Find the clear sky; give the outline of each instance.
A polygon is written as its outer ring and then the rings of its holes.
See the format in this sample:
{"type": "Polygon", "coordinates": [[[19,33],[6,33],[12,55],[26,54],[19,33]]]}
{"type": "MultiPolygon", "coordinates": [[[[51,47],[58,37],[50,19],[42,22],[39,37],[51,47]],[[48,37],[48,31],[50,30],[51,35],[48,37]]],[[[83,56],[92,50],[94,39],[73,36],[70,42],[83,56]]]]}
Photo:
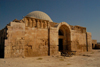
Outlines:
{"type": "Polygon", "coordinates": [[[58,23],[60,22],[64,22],[62,21],[66,22],[71,25],[79,25],[87,28],[87,31],[92,33],[92,39],[97,39],[98,42],[100,42],[100,0],[0,0],[0,29],[4,28],[8,23],[15,19],[18,19],[19,20],[23,18],[23,16],[25,16],[29,13],[33,11],[42,11],[46,13],[50,16],[53,21],[58,23]]]}

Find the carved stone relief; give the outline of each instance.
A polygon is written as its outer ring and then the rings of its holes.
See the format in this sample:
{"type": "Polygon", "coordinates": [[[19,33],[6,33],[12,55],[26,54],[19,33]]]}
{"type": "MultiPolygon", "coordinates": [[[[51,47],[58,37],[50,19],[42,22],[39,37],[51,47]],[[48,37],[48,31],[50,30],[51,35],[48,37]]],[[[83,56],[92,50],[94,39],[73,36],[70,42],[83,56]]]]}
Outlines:
{"type": "Polygon", "coordinates": [[[47,23],[48,22],[44,21],[44,28],[47,28],[47,23]]]}
{"type": "Polygon", "coordinates": [[[41,28],[43,28],[43,22],[41,20],[41,28]]]}
{"type": "Polygon", "coordinates": [[[37,27],[37,24],[35,19],[32,19],[33,27],[37,27]]]}
{"type": "Polygon", "coordinates": [[[45,22],[43,20],[43,28],[45,28],[45,22]]]}
{"type": "Polygon", "coordinates": [[[25,22],[25,26],[28,26],[28,19],[26,18],[24,18],[25,22]]]}
{"type": "Polygon", "coordinates": [[[30,17],[28,24],[29,22],[29,25],[27,26],[32,27],[32,21],[30,17]]]}
{"type": "Polygon", "coordinates": [[[38,28],[40,28],[41,24],[39,20],[38,20],[37,24],[38,22],[38,28]]]}
{"type": "Polygon", "coordinates": [[[41,20],[32,18],[24,18],[25,22],[25,25],[28,27],[33,27],[37,28],[35,27],[40,28],[47,28],[48,26],[48,22],[46,21],[41,20]]]}

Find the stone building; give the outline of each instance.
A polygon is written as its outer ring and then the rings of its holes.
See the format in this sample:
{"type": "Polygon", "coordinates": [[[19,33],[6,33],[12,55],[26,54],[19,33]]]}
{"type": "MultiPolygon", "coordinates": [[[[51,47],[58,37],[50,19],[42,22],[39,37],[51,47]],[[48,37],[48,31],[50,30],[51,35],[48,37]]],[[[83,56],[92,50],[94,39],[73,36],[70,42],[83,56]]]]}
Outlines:
{"type": "Polygon", "coordinates": [[[96,48],[97,40],[92,40],[92,49],[95,49],[96,48]]]}
{"type": "Polygon", "coordinates": [[[62,52],[71,51],[76,51],[76,54],[80,54],[84,52],[91,51],[92,49],[92,44],[91,33],[86,31],[86,27],[76,26],[69,25],[69,24],[65,22],[57,23],[53,22],[49,16],[45,13],[40,11],[33,11],[27,15],[21,20],[16,20],[18,19],[13,20],[13,21],[6,25],[4,29],[0,30],[0,57],[8,58],[13,57],[21,57],[25,56],[26,57],[41,56],[56,55],[62,52]]]}
{"type": "Polygon", "coordinates": [[[97,43],[97,40],[92,40],[92,49],[100,49],[100,43],[97,43]]]}

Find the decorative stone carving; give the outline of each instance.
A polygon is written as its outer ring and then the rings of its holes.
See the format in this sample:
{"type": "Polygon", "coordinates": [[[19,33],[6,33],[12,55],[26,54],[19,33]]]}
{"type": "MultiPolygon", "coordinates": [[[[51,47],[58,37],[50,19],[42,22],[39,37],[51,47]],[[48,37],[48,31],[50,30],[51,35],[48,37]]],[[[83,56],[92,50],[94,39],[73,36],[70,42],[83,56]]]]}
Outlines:
{"type": "Polygon", "coordinates": [[[35,19],[32,19],[33,27],[37,27],[37,24],[35,19]]]}
{"type": "Polygon", "coordinates": [[[48,21],[46,24],[46,28],[48,28],[48,21]]]}
{"type": "Polygon", "coordinates": [[[43,28],[43,23],[41,19],[41,28],[43,28]]]}
{"type": "Polygon", "coordinates": [[[38,19],[37,22],[37,27],[40,28],[40,23],[38,19]]]}
{"type": "Polygon", "coordinates": [[[47,22],[45,20],[45,28],[47,28],[47,22]]]}
{"type": "Polygon", "coordinates": [[[24,19],[23,19],[19,21],[21,22],[19,23],[24,23],[24,19]]]}
{"type": "Polygon", "coordinates": [[[41,22],[39,20],[38,25],[39,23],[39,28],[41,28],[41,22]]]}
{"type": "Polygon", "coordinates": [[[28,24],[29,22],[29,27],[32,27],[32,21],[30,17],[28,24]]]}
{"type": "Polygon", "coordinates": [[[45,28],[45,22],[43,20],[43,28],[45,28]]]}
{"type": "Polygon", "coordinates": [[[25,26],[28,26],[28,19],[26,18],[24,18],[25,22],[25,26]]]}

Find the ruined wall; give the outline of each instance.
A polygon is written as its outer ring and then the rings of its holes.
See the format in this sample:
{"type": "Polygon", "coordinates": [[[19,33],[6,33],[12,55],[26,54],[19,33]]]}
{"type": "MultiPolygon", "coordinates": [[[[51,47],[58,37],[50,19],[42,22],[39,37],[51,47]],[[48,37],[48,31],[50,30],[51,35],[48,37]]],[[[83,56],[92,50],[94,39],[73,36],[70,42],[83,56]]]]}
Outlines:
{"type": "Polygon", "coordinates": [[[92,47],[94,50],[96,43],[97,45],[97,40],[92,40],[92,47]]]}
{"type": "Polygon", "coordinates": [[[87,39],[86,37],[87,43],[87,49],[88,51],[92,51],[92,40],[91,33],[89,32],[86,33],[87,39]]]}
{"type": "Polygon", "coordinates": [[[50,21],[50,26],[53,27],[57,25],[59,23],[51,22],[50,21]]]}
{"type": "Polygon", "coordinates": [[[78,26],[74,26],[70,25],[71,29],[71,30],[75,30],[79,33],[86,33],[86,27],[82,27],[77,25],[78,26]]]}
{"type": "Polygon", "coordinates": [[[25,25],[26,24],[22,23],[11,22],[9,27],[8,25],[7,28],[8,29],[7,32],[7,39],[5,41],[5,55],[4,53],[5,57],[4,55],[5,58],[12,57],[20,57],[24,56],[24,39],[25,29],[25,25]]]}
{"type": "Polygon", "coordinates": [[[100,44],[95,44],[95,48],[98,49],[100,49],[100,44]]]}
{"type": "Polygon", "coordinates": [[[92,45],[91,34],[92,33],[86,32],[86,28],[84,27],[76,26],[72,27],[74,26],[70,26],[73,28],[72,33],[72,50],[75,50],[76,48],[77,53],[85,52],[88,51],[92,51],[92,45]],[[75,47],[76,44],[77,47],[75,47]],[[74,44],[75,44],[75,45],[74,46],[74,44]]]}
{"type": "Polygon", "coordinates": [[[86,33],[86,28],[84,27],[78,26],[74,26],[73,29],[77,31],[79,33],[86,33]]]}
{"type": "Polygon", "coordinates": [[[95,49],[100,49],[100,44],[97,43],[97,40],[92,40],[92,48],[95,49]]]}
{"type": "Polygon", "coordinates": [[[72,51],[76,51],[76,54],[83,53],[81,52],[86,52],[86,34],[84,33],[79,33],[75,30],[72,30],[71,35],[71,41],[72,41],[71,45],[71,49],[72,51]]]}

